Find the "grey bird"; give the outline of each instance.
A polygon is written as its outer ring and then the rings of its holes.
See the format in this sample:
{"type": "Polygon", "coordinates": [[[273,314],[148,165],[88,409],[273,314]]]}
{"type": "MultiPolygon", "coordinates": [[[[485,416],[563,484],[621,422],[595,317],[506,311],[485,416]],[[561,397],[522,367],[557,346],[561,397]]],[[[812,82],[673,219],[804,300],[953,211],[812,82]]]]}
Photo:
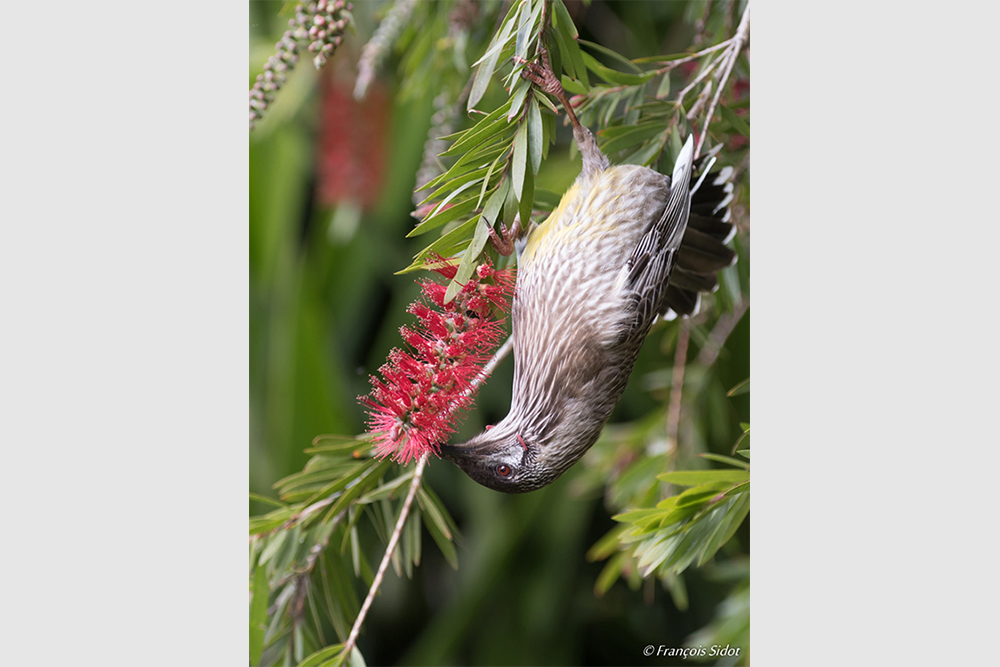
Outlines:
{"type": "Polygon", "coordinates": [[[511,318],[515,368],[510,411],[502,421],[463,444],[441,445],[442,456],[458,465],[477,483],[508,494],[531,491],[550,484],[581,458],[596,441],[623,392],[644,339],[658,316],[689,315],[697,310],[699,293],[717,287],[716,272],[734,262],[736,254],[725,245],[735,232],[727,206],[732,198],[731,168],[708,174],[712,160],[694,160],[692,138],[688,137],[669,177],[639,165],[612,166],[598,147],[592,133],[578,122],[557,80],[539,66],[530,64],[525,76],[560,99],[571,120],[583,160],[582,172],[548,218],[517,242],[518,268],[511,318]]]}

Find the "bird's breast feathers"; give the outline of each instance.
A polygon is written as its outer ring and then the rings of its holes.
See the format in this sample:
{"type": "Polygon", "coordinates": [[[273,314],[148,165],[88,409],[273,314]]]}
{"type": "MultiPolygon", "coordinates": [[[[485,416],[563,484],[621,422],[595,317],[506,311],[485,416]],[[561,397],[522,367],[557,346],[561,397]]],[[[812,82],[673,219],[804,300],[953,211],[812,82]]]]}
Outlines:
{"type": "Polygon", "coordinates": [[[669,191],[669,178],[652,170],[632,164],[610,168],[590,176],[581,176],[565,194],[552,214],[531,233],[519,261],[519,271],[536,269],[535,265],[561,260],[592,264],[597,260],[606,271],[620,268],[645,231],[662,213],[669,191]]]}

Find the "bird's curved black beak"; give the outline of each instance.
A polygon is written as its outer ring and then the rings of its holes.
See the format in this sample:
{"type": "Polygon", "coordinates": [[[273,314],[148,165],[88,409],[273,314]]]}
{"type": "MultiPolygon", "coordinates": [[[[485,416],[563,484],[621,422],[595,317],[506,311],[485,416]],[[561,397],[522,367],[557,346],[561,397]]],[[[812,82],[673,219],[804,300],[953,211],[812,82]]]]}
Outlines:
{"type": "Polygon", "coordinates": [[[456,464],[463,460],[466,460],[470,458],[468,450],[460,446],[451,445],[443,443],[440,446],[440,451],[441,457],[456,464]]]}

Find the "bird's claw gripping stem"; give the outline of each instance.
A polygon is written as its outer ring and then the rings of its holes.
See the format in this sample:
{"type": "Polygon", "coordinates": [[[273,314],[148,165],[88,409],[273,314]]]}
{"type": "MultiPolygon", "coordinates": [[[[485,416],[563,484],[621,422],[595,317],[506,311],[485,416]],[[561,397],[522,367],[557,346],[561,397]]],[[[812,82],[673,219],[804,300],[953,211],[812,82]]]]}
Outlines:
{"type": "Polygon", "coordinates": [[[522,229],[519,215],[516,214],[512,227],[508,230],[501,220],[500,225],[500,232],[499,236],[491,225],[489,229],[489,235],[490,241],[494,248],[503,256],[508,256],[515,250],[515,241],[521,233],[522,229]]]}
{"type": "Polygon", "coordinates": [[[579,127],[579,122],[562,86],[559,78],[552,70],[547,51],[544,47],[540,47],[540,63],[528,61],[516,56],[515,61],[525,66],[521,73],[522,77],[532,82],[543,91],[556,97],[566,111],[574,128],[579,127]]]}

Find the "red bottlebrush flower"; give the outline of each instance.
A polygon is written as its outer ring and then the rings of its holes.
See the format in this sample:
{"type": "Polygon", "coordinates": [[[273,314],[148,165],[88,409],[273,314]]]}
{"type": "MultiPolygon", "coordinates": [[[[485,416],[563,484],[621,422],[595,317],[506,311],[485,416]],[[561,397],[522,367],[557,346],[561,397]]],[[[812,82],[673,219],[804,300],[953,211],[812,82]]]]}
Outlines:
{"type": "MultiPolygon", "coordinates": [[[[400,333],[410,350],[393,349],[386,364],[380,369],[381,379],[371,376],[372,392],[358,399],[369,408],[369,426],[374,433],[376,457],[391,456],[393,460],[404,464],[428,452],[439,453],[439,447],[455,430],[453,425],[464,409],[468,408],[474,395],[473,383],[503,335],[503,318],[495,319],[495,313],[508,311],[514,288],[514,270],[498,270],[487,263],[480,266],[451,302],[444,303],[447,285],[432,281],[420,282],[425,302],[415,302],[407,310],[419,320],[416,328],[401,327],[400,333]]],[[[453,279],[458,269],[452,264],[433,269],[446,279],[453,279]]]]}

